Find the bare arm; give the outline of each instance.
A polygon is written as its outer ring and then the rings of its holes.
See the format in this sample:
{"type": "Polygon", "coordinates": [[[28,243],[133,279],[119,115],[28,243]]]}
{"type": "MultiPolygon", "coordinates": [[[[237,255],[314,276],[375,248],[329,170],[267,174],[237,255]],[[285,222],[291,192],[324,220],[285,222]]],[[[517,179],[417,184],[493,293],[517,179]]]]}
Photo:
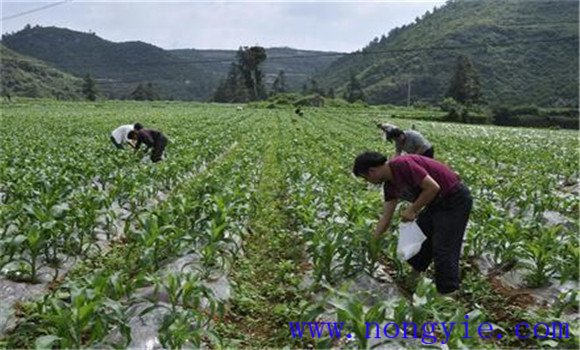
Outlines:
{"type": "Polygon", "coordinates": [[[431,176],[427,175],[420,183],[421,192],[417,199],[408,207],[405,210],[401,215],[402,221],[411,221],[415,220],[418,213],[428,204],[436,197],[440,190],[440,186],[431,176]]]}
{"type": "Polygon", "coordinates": [[[138,149],[139,149],[142,142],[140,137],[138,137],[138,139],[136,143],[134,148],[135,150],[136,153],[138,149]]]}
{"type": "Polygon", "coordinates": [[[390,225],[392,217],[397,205],[397,199],[393,199],[384,203],[383,209],[383,213],[378,223],[374,233],[374,237],[379,237],[387,230],[390,225]]]}

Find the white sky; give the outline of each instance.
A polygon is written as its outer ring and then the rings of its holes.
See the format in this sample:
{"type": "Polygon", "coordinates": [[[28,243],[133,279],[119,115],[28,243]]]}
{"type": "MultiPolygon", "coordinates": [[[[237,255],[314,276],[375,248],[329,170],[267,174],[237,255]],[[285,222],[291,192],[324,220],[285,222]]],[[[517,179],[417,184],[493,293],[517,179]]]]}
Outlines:
{"type": "Polygon", "coordinates": [[[390,29],[413,22],[416,17],[444,4],[445,0],[401,1],[215,1],[103,1],[69,0],[52,7],[10,18],[15,15],[40,8],[60,1],[12,1],[1,0],[2,33],[18,31],[26,25],[56,26],[84,32],[93,31],[101,38],[115,42],[140,40],[167,49],[187,48],[206,49],[236,49],[240,46],[260,45],[266,47],[286,46],[299,49],[348,52],[360,49],[366,45],[375,37],[388,33],[390,29]]]}

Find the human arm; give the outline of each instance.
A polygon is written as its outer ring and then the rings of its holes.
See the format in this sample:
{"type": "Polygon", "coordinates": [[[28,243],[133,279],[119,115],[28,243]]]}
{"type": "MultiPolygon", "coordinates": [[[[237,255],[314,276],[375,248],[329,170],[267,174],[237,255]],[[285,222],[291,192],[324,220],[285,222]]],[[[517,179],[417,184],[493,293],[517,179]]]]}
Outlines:
{"type": "Polygon", "coordinates": [[[142,143],[141,139],[138,135],[137,141],[134,147],[135,151],[136,153],[140,147],[140,146],[142,143]]]}
{"type": "Polygon", "coordinates": [[[397,199],[393,199],[388,201],[384,202],[383,209],[383,213],[375,229],[374,234],[376,238],[380,237],[388,228],[390,225],[392,217],[397,205],[397,199]]]}
{"type": "Polygon", "coordinates": [[[419,195],[416,200],[401,213],[401,217],[402,221],[411,221],[415,220],[418,214],[423,208],[425,206],[435,199],[440,190],[439,184],[430,176],[426,175],[423,179],[420,184],[421,191],[419,195]]]}

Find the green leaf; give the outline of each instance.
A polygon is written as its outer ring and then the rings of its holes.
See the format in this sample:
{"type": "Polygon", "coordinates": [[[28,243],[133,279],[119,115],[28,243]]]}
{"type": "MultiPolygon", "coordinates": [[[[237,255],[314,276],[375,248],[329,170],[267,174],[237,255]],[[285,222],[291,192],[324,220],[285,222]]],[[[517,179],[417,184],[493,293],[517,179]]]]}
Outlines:
{"type": "Polygon", "coordinates": [[[47,336],[42,336],[36,339],[35,344],[35,349],[52,349],[54,343],[61,339],[62,338],[52,335],[45,335],[47,336]]]}

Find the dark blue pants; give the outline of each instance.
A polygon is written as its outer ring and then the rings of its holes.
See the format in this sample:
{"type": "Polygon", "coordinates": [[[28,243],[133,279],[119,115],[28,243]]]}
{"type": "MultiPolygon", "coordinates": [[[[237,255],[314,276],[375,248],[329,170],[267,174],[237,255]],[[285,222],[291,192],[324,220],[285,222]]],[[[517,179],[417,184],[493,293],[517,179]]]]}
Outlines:
{"type": "Polygon", "coordinates": [[[417,223],[427,238],[424,242],[419,253],[407,261],[418,271],[425,271],[433,259],[435,270],[435,282],[438,291],[443,294],[449,293],[458,289],[460,283],[459,262],[463,238],[471,210],[473,201],[468,188],[461,184],[454,192],[427,206],[418,216],[417,223]]]}

